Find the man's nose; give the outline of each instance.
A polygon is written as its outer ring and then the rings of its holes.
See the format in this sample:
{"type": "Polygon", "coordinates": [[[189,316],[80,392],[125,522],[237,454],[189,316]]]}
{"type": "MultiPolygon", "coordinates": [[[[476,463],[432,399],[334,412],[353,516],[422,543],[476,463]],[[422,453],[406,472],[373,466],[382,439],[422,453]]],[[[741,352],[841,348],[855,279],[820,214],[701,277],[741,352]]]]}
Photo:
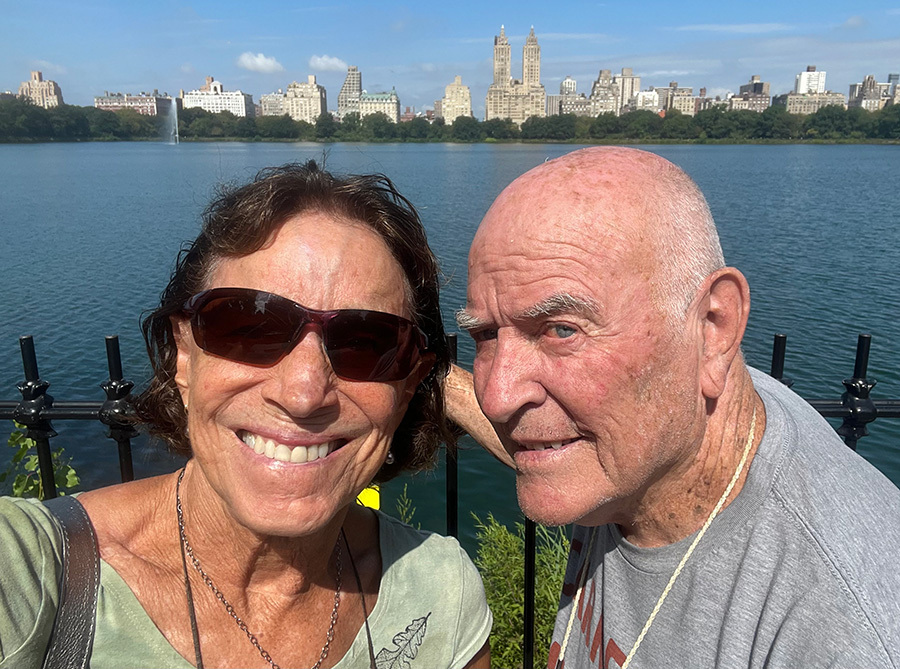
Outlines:
{"type": "Polygon", "coordinates": [[[528,406],[537,406],[543,403],[547,396],[546,391],[540,381],[539,372],[540,367],[536,351],[522,338],[512,334],[508,335],[501,330],[498,334],[495,344],[489,352],[476,355],[474,366],[474,378],[476,394],[483,412],[492,422],[500,424],[508,422],[522,409],[528,406]]]}
{"type": "Polygon", "coordinates": [[[337,404],[336,383],[337,379],[323,345],[321,334],[308,328],[302,335],[300,340],[290,352],[271,368],[271,376],[266,385],[265,397],[279,405],[292,416],[299,418],[309,417],[324,408],[332,407],[337,404]]]}

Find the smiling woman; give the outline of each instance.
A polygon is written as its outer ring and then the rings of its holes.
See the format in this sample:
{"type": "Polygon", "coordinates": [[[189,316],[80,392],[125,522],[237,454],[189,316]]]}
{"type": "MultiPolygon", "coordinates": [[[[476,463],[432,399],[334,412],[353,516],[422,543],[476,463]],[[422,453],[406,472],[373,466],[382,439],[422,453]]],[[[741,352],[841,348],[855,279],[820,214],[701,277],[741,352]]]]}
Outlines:
{"type": "MultiPolygon", "coordinates": [[[[211,666],[388,667],[403,657],[403,667],[488,667],[491,618],[477,571],[455,541],[417,531],[353,502],[363,487],[430,464],[441,440],[448,440],[441,384],[450,364],[438,307],[437,269],[416,212],[384,176],[337,178],[311,164],[263,171],[252,184],[225,193],[207,209],[202,234],[183,251],[159,307],[143,323],[155,377],[136,405],[143,422],[174,449],[191,455],[186,467],[178,473],[89,492],[79,497],[96,531],[102,560],[92,667],[144,666],[165,667],[211,666]]],[[[0,585],[0,602],[26,602],[0,614],[0,667],[40,667],[54,626],[61,540],[54,521],[40,503],[0,501],[0,562],[22,567],[0,585]]]]}

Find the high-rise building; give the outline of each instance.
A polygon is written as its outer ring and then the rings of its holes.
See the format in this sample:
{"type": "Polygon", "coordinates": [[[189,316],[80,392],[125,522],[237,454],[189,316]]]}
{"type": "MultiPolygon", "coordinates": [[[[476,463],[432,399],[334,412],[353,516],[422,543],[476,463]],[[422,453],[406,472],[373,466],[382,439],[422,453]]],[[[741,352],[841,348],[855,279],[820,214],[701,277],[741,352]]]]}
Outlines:
{"type": "Polygon", "coordinates": [[[338,95],[338,117],[343,118],[350,113],[360,113],[360,99],[362,92],[361,73],[356,66],[349,66],[347,75],[338,95]]]}
{"type": "Polygon", "coordinates": [[[567,75],[565,79],[560,83],[560,87],[559,92],[561,96],[570,95],[575,95],[577,88],[577,84],[576,80],[571,77],[567,75]]]}
{"type": "Polygon", "coordinates": [[[668,87],[656,87],[655,89],[659,96],[659,104],[661,108],[667,111],[676,110],[684,114],[694,116],[696,105],[694,100],[692,87],[680,87],[676,81],[671,81],[668,87]]]}
{"type": "Polygon", "coordinates": [[[523,48],[523,81],[512,80],[510,70],[510,46],[505,34],[505,27],[501,26],[500,35],[494,37],[494,82],[489,86],[486,98],[485,120],[509,118],[519,126],[530,116],[545,116],[546,93],[540,81],[540,48],[532,26],[523,48]]]}
{"type": "Polygon", "coordinates": [[[891,101],[891,83],[880,83],[876,82],[874,75],[867,75],[864,79],[862,83],[851,84],[848,99],[848,108],[855,107],[865,109],[869,111],[878,111],[891,101]]]}
{"type": "Polygon", "coordinates": [[[327,100],[325,88],[317,83],[315,75],[308,75],[307,82],[302,83],[294,82],[288,85],[284,101],[284,113],[288,114],[293,120],[307,122],[313,124],[327,109],[327,100]]]}
{"type": "Polygon", "coordinates": [[[805,71],[798,74],[795,78],[794,94],[809,94],[824,93],[826,90],[825,85],[826,75],[826,71],[817,71],[815,65],[809,65],[805,71]]]}
{"type": "Polygon", "coordinates": [[[52,108],[64,104],[61,90],[59,86],[55,81],[49,80],[44,80],[41,71],[31,71],[31,77],[29,81],[22,82],[19,88],[18,96],[30,100],[34,105],[46,108],[52,108]]]}
{"type": "Polygon", "coordinates": [[[252,100],[252,95],[239,91],[226,91],[221,82],[215,80],[211,77],[207,77],[205,86],[182,95],[184,109],[195,108],[200,108],[212,113],[227,111],[239,117],[255,117],[255,107],[252,100]]]}
{"type": "Polygon", "coordinates": [[[601,69],[597,78],[593,83],[590,96],[591,116],[598,116],[604,113],[618,114],[620,96],[618,86],[613,83],[613,79],[610,70],[606,69],[601,69]]]}
{"type": "Polygon", "coordinates": [[[752,75],[749,83],[740,86],[738,95],[733,96],[727,100],[729,110],[748,110],[761,113],[771,105],[770,88],[769,82],[762,82],[760,75],[752,75]]]}
{"type": "Polygon", "coordinates": [[[472,117],[471,96],[469,87],[462,84],[460,76],[456,76],[453,83],[449,84],[445,87],[445,94],[441,102],[441,114],[447,124],[453,123],[456,118],[463,116],[468,117],[472,117]]]}
{"type": "Polygon", "coordinates": [[[887,82],[891,87],[890,91],[891,95],[895,94],[899,83],[900,85],[900,74],[896,73],[888,74],[887,82]]]}
{"type": "Polygon", "coordinates": [[[505,87],[511,85],[511,48],[505,34],[505,27],[501,25],[500,35],[494,37],[493,72],[493,85],[497,87],[505,87]]]}
{"type": "Polygon", "coordinates": [[[277,91],[269,94],[261,95],[259,99],[259,116],[281,116],[286,114],[285,107],[285,96],[282,89],[278,89],[277,91]]]}
{"type": "Polygon", "coordinates": [[[639,76],[633,75],[633,68],[622,68],[621,73],[613,76],[612,82],[618,89],[617,113],[621,114],[624,110],[630,106],[633,99],[640,90],[641,80],[639,76]]]}

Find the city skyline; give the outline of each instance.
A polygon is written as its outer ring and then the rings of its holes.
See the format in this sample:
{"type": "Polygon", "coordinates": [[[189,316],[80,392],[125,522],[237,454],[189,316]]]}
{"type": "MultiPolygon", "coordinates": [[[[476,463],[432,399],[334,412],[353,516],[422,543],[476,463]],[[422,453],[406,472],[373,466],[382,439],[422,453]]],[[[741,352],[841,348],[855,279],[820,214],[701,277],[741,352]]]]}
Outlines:
{"type": "Polygon", "coordinates": [[[881,82],[900,67],[900,3],[862,2],[849,9],[830,9],[811,2],[755,4],[751,15],[741,8],[703,2],[686,7],[658,1],[626,6],[589,2],[566,3],[565,7],[501,1],[487,5],[463,1],[453,6],[418,7],[398,5],[378,8],[355,2],[299,7],[273,1],[250,6],[229,2],[160,3],[134,6],[97,0],[89,6],[39,0],[27,3],[2,2],[5,29],[0,32],[0,90],[16,90],[32,70],[42,70],[45,78],[59,82],[67,103],[88,106],[104,91],[130,93],[159,89],[173,95],[200,87],[208,74],[226,86],[259,97],[313,74],[329,93],[329,108],[334,108],[349,64],[362,72],[362,87],[370,92],[396,90],[403,107],[430,108],[457,75],[472,91],[473,115],[483,119],[485,94],[493,78],[493,40],[503,24],[512,48],[512,76],[522,72],[521,46],[533,25],[541,45],[541,82],[551,95],[567,75],[578,81],[578,93],[588,93],[600,69],[633,68],[644,88],[677,82],[713,96],[734,93],[755,73],[770,82],[773,96],[793,89],[795,76],[811,64],[827,72],[827,88],[846,94],[849,86],[871,73],[881,82]]]}

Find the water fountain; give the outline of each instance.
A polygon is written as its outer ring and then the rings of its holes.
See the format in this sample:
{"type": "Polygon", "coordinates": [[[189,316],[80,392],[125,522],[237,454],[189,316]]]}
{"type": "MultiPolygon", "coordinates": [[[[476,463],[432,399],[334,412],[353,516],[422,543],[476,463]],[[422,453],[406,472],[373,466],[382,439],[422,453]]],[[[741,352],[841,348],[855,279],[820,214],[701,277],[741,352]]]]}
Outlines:
{"type": "Polygon", "coordinates": [[[175,144],[179,143],[178,121],[177,98],[173,97],[171,100],[171,108],[169,114],[169,135],[173,140],[175,144]]]}

